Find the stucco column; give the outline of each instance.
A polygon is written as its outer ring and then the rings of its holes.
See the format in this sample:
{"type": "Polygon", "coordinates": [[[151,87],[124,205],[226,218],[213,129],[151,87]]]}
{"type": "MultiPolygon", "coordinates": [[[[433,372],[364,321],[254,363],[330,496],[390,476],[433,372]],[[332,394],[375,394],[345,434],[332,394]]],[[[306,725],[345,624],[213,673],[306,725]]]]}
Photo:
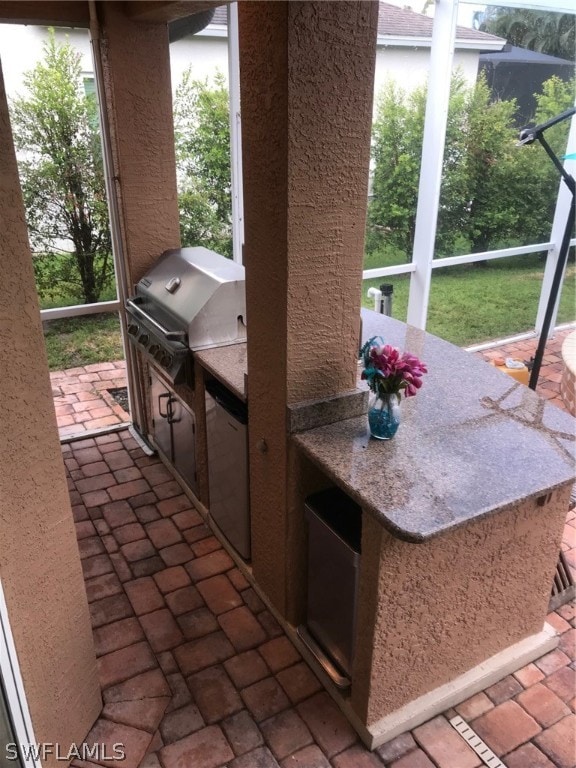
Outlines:
{"type": "MultiPolygon", "coordinates": [[[[2,75],[0,70],[0,435],[0,577],[6,598],[8,613],[37,741],[65,744],[82,742],[97,716],[101,705],[89,614],[57,429],[24,212],[2,75]]],[[[46,760],[45,766],[57,765],[56,759],[46,760]]]]}
{"type": "Polygon", "coordinates": [[[286,583],[289,577],[286,551],[288,482],[286,418],[286,404],[334,395],[354,389],[359,329],[360,293],[366,208],[378,3],[372,2],[241,2],[239,6],[241,99],[243,142],[245,233],[244,262],[246,267],[247,295],[252,532],[254,574],[278,609],[284,612],[286,583]]]}
{"type": "MultiPolygon", "coordinates": [[[[106,125],[110,139],[110,172],[109,191],[112,227],[115,223],[117,260],[122,266],[118,279],[120,299],[133,293],[133,287],[165,249],[180,247],[179,218],[176,177],[168,30],[166,23],[149,23],[131,20],[125,12],[129,3],[108,1],[97,3],[97,19],[92,19],[91,30],[97,63],[96,71],[101,80],[106,125]]],[[[143,362],[139,353],[126,344],[128,382],[133,397],[132,420],[144,436],[148,431],[148,383],[143,362]]]]}
{"type": "Polygon", "coordinates": [[[137,282],[163,251],[180,246],[178,201],[177,196],[168,32],[166,24],[134,21],[125,15],[125,2],[98,2],[98,14],[101,43],[106,108],[110,127],[114,173],[114,187],[119,207],[128,284],[137,282]]]}

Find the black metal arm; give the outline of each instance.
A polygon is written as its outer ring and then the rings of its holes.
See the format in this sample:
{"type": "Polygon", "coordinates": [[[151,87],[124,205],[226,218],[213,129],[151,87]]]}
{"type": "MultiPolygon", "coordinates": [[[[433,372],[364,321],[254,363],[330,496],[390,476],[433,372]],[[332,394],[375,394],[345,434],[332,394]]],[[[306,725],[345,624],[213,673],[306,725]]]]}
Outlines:
{"type": "Polygon", "coordinates": [[[557,156],[543,137],[544,131],[576,114],[576,107],[564,111],[555,117],[535,127],[522,129],[519,136],[519,146],[539,141],[556,167],[571,193],[572,201],[559,252],[539,340],[532,367],[529,383],[529,387],[535,390],[537,385],[541,366],[555,305],[561,285],[562,277],[568,256],[571,238],[575,222],[574,200],[576,196],[576,182],[563,166],[557,156]]]}

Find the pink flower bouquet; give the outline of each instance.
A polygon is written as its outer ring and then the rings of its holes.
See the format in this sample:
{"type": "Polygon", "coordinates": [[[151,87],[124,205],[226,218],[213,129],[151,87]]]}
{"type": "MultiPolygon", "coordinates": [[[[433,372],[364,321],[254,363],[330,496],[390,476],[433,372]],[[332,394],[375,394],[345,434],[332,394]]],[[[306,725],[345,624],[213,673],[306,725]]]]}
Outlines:
{"type": "Polygon", "coordinates": [[[364,367],[361,378],[367,381],[370,390],[380,397],[393,394],[400,396],[403,391],[405,397],[415,396],[422,385],[422,375],[428,371],[426,365],[413,355],[407,352],[401,353],[397,348],[387,344],[378,344],[378,337],[372,337],[362,348],[360,355],[363,359],[364,367]]]}

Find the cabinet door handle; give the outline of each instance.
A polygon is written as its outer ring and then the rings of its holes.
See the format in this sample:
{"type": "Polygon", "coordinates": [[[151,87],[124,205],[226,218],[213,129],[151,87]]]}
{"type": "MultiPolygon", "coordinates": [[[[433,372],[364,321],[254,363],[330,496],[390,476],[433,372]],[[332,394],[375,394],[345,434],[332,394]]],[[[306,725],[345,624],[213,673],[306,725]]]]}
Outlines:
{"type": "Polygon", "coordinates": [[[170,396],[168,403],[169,412],[168,421],[169,424],[173,424],[177,423],[181,421],[181,417],[176,418],[175,415],[174,404],[178,404],[177,398],[170,396]]]}
{"type": "Polygon", "coordinates": [[[158,408],[159,414],[162,418],[169,419],[170,415],[168,411],[165,414],[162,410],[162,400],[167,398],[167,403],[168,409],[170,406],[170,393],[163,393],[158,396],[158,408]]]}

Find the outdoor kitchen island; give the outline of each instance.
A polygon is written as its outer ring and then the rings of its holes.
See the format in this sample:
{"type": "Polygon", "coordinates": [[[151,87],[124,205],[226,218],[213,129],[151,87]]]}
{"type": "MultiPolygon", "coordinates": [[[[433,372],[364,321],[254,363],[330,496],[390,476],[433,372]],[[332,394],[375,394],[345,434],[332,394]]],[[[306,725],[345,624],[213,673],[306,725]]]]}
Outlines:
{"type": "Polygon", "coordinates": [[[402,422],[395,438],[387,442],[370,438],[365,414],[304,431],[291,437],[302,457],[361,506],[363,513],[355,646],[349,700],[342,705],[372,747],[443,711],[554,647],[554,634],[544,625],[574,473],[574,420],[523,385],[466,352],[427,333],[372,312],[363,312],[363,337],[381,336],[384,341],[418,356],[429,368],[418,396],[402,401],[402,422]]]}
{"type": "MultiPolygon", "coordinates": [[[[294,627],[305,619],[306,577],[306,526],[303,510],[305,496],[313,490],[337,486],[362,507],[362,535],[357,606],[355,648],[350,689],[341,693],[322,672],[310,654],[305,654],[367,744],[374,747],[464,699],[555,647],[556,640],[550,627],[544,625],[574,471],[574,420],[521,384],[468,353],[429,334],[373,312],[363,311],[363,337],[381,336],[384,341],[416,355],[429,366],[418,396],[402,401],[402,425],[393,441],[379,441],[369,438],[364,395],[359,391],[325,402],[300,404],[290,408],[293,503],[287,538],[294,541],[287,579],[293,582],[299,608],[286,619],[287,628],[299,643],[294,627]],[[340,400],[345,418],[337,417],[340,400]]],[[[231,354],[224,348],[199,354],[199,360],[226,384],[229,359],[221,367],[217,356],[231,354]]],[[[233,388],[240,391],[244,380],[242,344],[231,353],[237,358],[233,388]]]]}

